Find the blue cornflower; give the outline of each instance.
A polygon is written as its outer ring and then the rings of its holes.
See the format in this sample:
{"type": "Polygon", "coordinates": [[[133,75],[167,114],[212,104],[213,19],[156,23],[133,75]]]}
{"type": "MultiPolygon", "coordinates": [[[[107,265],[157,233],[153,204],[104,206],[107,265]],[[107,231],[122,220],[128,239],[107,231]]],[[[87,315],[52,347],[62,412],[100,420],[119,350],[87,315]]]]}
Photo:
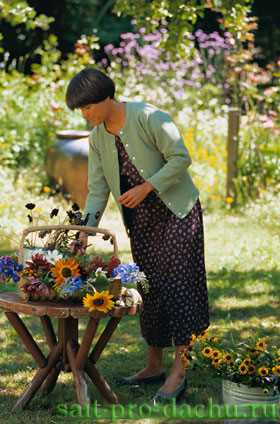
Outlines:
{"type": "Polygon", "coordinates": [[[18,282],[20,279],[19,275],[17,273],[21,271],[24,267],[20,264],[18,264],[17,259],[9,256],[4,256],[0,257],[0,281],[9,281],[11,278],[14,282],[18,282]]]}
{"type": "Polygon", "coordinates": [[[84,283],[84,281],[80,278],[82,277],[73,277],[69,279],[61,286],[60,293],[61,294],[73,294],[77,291],[81,289],[84,283]]]}
{"type": "Polygon", "coordinates": [[[139,271],[139,267],[134,263],[131,263],[127,264],[121,264],[114,268],[112,272],[112,277],[117,277],[117,276],[121,278],[122,283],[133,283],[136,281],[139,271]]]}

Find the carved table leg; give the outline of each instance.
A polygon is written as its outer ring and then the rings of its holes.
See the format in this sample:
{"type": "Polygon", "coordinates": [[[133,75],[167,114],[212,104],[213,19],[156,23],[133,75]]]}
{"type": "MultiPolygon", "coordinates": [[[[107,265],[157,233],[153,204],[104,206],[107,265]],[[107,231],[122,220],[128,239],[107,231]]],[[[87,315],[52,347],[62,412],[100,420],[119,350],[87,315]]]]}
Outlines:
{"type": "Polygon", "coordinates": [[[72,317],[67,317],[69,318],[62,318],[64,319],[59,318],[58,325],[58,338],[59,342],[63,344],[63,370],[69,372],[70,370],[70,366],[68,361],[67,348],[67,342],[68,340],[76,342],[78,342],[78,319],[76,319],[72,317]]]}
{"type": "Polygon", "coordinates": [[[58,361],[55,367],[53,368],[52,369],[47,377],[44,382],[42,388],[42,394],[43,396],[48,394],[52,392],[55,387],[58,377],[61,371],[63,366],[62,361],[58,361]]]}
{"type": "Polygon", "coordinates": [[[92,381],[93,383],[97,388],[102,396],[106,401],[110,403],[115,404],[119,403],[118,397],[117,396],[110,386],[106,380],[99,372],[95,366],[91,361],[87,361],[87,363],[85,369],[88,375],[92,381]]]}
{"type": "Polygon", "coordinates": [[[96,363],[105,347],[112,336],[117,326],[122,318],[123,317],[111,317],[106,326],[98,340],[89,357],[89,358],[91,362],[96,363]]]}
{"type": "Polygon", "coordinates": [[[45,315],[43,316],[41,316],[40,319],[42,324],[43,330],[45,334],[46,340],[50,349],[52,349],[57,343],[57,341],[55,333],[53,327],[52,322],[49,316],[45,315]]]}
{"type": "MultiPolygon", "coordinates": [[[[62,361],[59,361],[53,369],[52,369],[42,385],[42,395],[46,395],[50,393],[54,388],[56,384],[59,374],[63,367],[62,361]]],[[[52,323],[51,319],[49,316],[45,315],[41,317],[40,318],[45,335],[46,339],[46,340],[51,351],[54,347],[55,347],[57,343],[57,339],[55,333],[52,323]]]]}
{"type": "Polygon", "coordinates": [[[85,369],[90,378],[94,384],[98,389],[103,398],[109,402],[115,404],[119,403],[118,397],[112,389],[106,380],[99,372],[95,365],[115,330],[122,317],[112,317],[108,322],[91,353],[88,358],[85,369]]]}
{"type": "Polygon", "coordinates": [[[32,336],[23,322],[17,314],[13,312],[5,312],[6,315],[9,321],[15,329],[20,337],[26,349],[33,357],[36,362],[39,366],[41,368],[45,367],[46,363],[46,359],[41,350],[35,341],[32,336]]]}
{"type": "Polygon", "coordinates": [[[52,368],[54,368],[61,354],[62,350],[62,345],[58,343],[51,352],[48,357],[47,364],[44,368],[40,368],[35,375],[32,381],[29,386],[25,391],[20,397],[13,408],[13,410],[17,408],[24,408],[28,404],[40,387],[48,375],[52,368]]]}
{"type": "Polygon", "coordinates": [[[88,394],[88,389],[83,370],[78,369],[76,364],[75,351],[71,343],[72,342],[68,340],[67,345],[67,350],[68,358],[73,375],[75,383],[76,389],[77,398],[78,402],[82,405],[86,403],[89,403],[90,401],[88,394]]]}
{"type": "Polygon", "coordinates": [[[82,340],[81,344],[78,343],[78,319],[72,317],[62,318],[58,318],[58,343],[52,324],[50,317],[47,315],[40,317],[43,329],[50,352],[47,359],[46,358],[21,319],[16,313],[7,311],[6,316],[17,332],[27,350],[33,357],[40,368],[36,373],[29,386],[20,397],[16,403],[13,409],[20,408],[24,408],[34,396],[42,385],[42,394],[49,394],[54,388],[61,370],[68,371],[72,371],[75,383],[78,401],[80,404],[89,403],[88,389],[85,377],[85,371],[93,383],[97,388],[104,399],[113,404],[119,403],[118,398],[106,380],[100,373],[95,365],[110,339],[122,317],[111,317],[89,356],[89,352],[99,323],[99,319],[90,317],[89,321],[82,340]]]}

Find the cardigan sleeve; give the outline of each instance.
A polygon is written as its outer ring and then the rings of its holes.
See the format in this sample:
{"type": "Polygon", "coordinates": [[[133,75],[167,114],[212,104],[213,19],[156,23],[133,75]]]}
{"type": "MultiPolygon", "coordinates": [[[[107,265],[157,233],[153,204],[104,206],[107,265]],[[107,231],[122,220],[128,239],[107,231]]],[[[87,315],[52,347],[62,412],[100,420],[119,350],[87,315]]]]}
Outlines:
{"type": "Polygon", "coordinates": [[[89,214],[89,218],[86,226],[95,226],[97,227],[105,209],[109,198],[110,190],[104,175],[101,161],[99,152],[92,139],[92,132],[89,137],[88,171],[88,192],[85,206],[84,211],[84,218],[89,214]]]}
{"type": "Polygon", "coordinates": [[[160,152],[161,152],[166,162],[160,170],[159,170],[153,175],[147,179],[159,194],[167,190],[179,181],[182,174],[191,164],[192,162],[191,158],[178,129],[168,113],[160,110],[157,110],[149,114],[147,122],[148,127],[148,131],[151,137],[152,141],[160,152]]]}

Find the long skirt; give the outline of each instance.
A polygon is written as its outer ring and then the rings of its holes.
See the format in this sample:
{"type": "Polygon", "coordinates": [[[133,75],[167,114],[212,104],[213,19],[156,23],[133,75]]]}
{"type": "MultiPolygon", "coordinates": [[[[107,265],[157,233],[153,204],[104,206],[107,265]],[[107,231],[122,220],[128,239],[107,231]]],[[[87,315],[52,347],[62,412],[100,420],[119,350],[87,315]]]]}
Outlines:
{"type": "MultiPolygon", "coordinates": [[[[135,209],[123,207],[126,224],[128,228],[133,259],[146,275],[149,282],[149,292],[145,293],[142,288],[138,287],[143,299],[143,305],[140,315],[140,328],[142,336],[150,346],[166,347],[184,345],[188,344],[193,334],[199,335],[210,326],[208,303],[208,296],[204,252],[204,237],[202,208],[199,197],[185,218],[178,218],[160,199],[155,192],[151,192],[135,209]]],[[[130,160],[120,138],[116,135],[115,140],[119,156],[121,193],[145,181],[130,160]]]]}

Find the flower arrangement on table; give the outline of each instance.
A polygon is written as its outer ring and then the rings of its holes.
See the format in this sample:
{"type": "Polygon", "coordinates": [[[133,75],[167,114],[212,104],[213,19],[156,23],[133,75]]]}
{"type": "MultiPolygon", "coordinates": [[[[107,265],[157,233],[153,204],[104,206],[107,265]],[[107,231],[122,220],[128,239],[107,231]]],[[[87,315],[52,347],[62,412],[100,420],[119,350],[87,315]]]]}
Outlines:
{"type": "Polygon", "coordinates": [[[270,344],[267,337],[260,338],[256,337],[250,337],[246,342],[233,340],[233,337],[224,339],[214,336],[210,336],[208,330],[200,337],[193,336],[195,340],[192,351],[192,366],[200,368],[204,370],[208,369],[211,374],[232,382],[242,384],[251,387],[258,387],[262,389],[264,394],[270,392],[277,393],[280,391],[280,348],[272,344],[270,344]]]}
{"type": "MultiPolygon", "coordinates": [[[[135,263],[122,263],[118,257],[113,255],[106,260],[99,255],[86,253],[86,249],[78,238],[79,232],[73,234],[66,228],[53,231],[48,229],[39,232],[39,238],[46,240],[42,247],[37,248],[28,240],[26,246],[30,251],[22,265],[19,261],[19,256],[0,256],[0,282],[13,282],[17,283],[20,295],[24,300],[72,301],[81,302],[90,312],[95,311],[107,313],[116,306],[133,307],[142,302],[140,288],[146,293],[149,289],[148,279],[135,263]]],[[[74,204],[67,214],[71,224],[80,225],[85,225],[86,222],[82,220],[78,205],[74,204]]],[[[53,217],[58,215],[58,209],[54,209],[49,216],[53,217]]],[[[25,206],[32,211],[36,205],[30,203],[25,206]]],[[[32,223],[32,214],[28,213],[29,222],[32,223]]],[[[102,239],[111,238],[106,233],[102,239]]]]}

